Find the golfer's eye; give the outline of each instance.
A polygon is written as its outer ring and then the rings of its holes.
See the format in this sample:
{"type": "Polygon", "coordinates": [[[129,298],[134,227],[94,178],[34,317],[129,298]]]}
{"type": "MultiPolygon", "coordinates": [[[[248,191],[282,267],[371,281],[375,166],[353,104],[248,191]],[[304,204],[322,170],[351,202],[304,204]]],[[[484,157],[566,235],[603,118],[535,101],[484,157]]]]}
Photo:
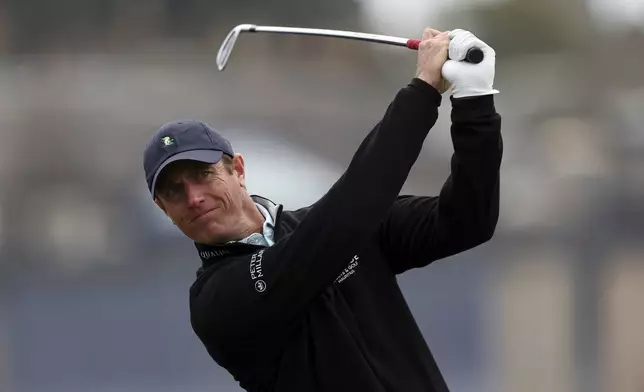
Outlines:
{"type": "Polygon", "coordinates": [[[207,169],[205,170],[199,170],[197,178],[199,178],[200,180],[204,180],[208,178],[213,174],[214,174],[212,170],[207,169]]]}

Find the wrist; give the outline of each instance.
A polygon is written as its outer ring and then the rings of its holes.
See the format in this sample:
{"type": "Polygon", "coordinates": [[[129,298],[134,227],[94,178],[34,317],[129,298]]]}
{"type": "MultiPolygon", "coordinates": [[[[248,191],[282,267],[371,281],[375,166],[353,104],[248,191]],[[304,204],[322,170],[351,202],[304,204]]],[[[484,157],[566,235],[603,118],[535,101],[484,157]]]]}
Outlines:
{"type": "Polygon", "coordinates": [[[493,88],[487,89],[462,89],[454,88],[452,93],[452,97],[459,99],[464,98],[472,98],[481,96],[494,95],[499,93],[499,91],[493,88]]]}
{"type": "Polygon", "coordinates": [[[458,117],[467,115],[468,116],[473,116],[488,115],[496,113],[494,94],[485,95],[471,96],[457,98],[451,95],[450,99],[452,106],[452,114],[458,117]]]}
{"type": "Polygon", "coordinates": [[[423,73],[419,73],[416,77],[421,80],[422,80],[436,90],[440,92],[441,92],[442,81],[441,77],[434,77],[423,73]]]}
{"type": "Polygon", "coordinates": [[[424,96],[428,99],[428,103],[431,103],[433,105],[440,106],[443,98],[441,93],[425,81],[415,76],[411,81],[408,86],[408,87],[424,96]]]}

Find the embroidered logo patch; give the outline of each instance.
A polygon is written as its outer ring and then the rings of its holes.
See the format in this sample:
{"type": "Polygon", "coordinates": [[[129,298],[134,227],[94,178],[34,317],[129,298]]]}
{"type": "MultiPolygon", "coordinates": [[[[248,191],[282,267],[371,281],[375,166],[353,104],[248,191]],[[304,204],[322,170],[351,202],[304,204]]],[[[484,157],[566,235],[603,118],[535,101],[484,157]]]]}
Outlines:
{"type": "Polygon", "coordinates": [[[354,256],[349,263],[349,264],[340,274],[336,279],[335,282],[337,283],[341,283],[344,281],[356,272],[356,269],[359,264],[359,257],[358,255],[354,255],[354,256]]]}
{"type": "Polygon", "coordinates": [[[264,250],[261,250],[251,256],[249,268],[251,278],[254,282],[254,286],[256,291],[261,293],[265,291],[267,287],[265,281],[259,278],[263,277],[262,265],[262,261],[264,250]]]}

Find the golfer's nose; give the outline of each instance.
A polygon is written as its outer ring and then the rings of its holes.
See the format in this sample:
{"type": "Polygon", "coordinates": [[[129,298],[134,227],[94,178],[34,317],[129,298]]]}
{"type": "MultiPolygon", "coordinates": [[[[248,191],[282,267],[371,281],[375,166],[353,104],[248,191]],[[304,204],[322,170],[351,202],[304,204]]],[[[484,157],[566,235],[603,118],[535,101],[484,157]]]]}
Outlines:
{"type": "Polygon", "coordinates": [[[188,204],[190,207],[197,206],[205,200],[204,193],[201,187],[188,181],[184,181],[184,188],[188,204]]]}

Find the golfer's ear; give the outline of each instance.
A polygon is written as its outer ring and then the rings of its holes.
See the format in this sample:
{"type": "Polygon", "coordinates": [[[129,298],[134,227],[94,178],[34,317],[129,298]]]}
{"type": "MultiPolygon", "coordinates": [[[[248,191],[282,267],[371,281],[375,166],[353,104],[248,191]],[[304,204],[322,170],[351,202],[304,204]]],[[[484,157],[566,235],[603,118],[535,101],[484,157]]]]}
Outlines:
{"type": "Polygon", "coordinates": [[[240,183],[241,186],[245,188],[245,168],[244,159],[242,155],[238,153],[233,157],[233,168],[235,173],[239,179],[240,183]]]}

